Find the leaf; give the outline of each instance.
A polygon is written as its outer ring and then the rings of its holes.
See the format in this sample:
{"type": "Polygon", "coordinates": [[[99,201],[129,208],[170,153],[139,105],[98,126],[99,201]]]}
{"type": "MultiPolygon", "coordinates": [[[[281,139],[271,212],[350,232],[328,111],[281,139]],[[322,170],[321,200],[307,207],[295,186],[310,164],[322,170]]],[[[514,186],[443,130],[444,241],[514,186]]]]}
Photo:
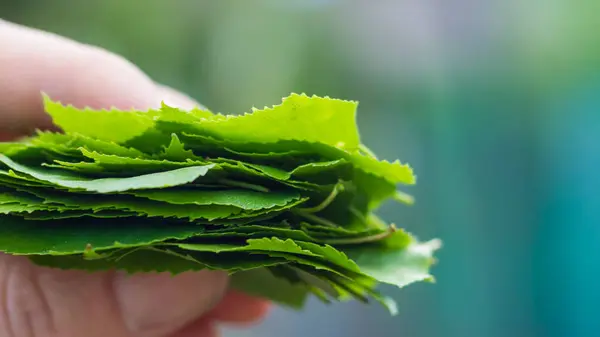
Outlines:
{"type": "Polygon", "coordinates": [[[94,159],[95,163],[85,162],[74,162],[54,161],[59,165],[53,164],[45,165],[54,169],[60,169],[74,171],[84,175],[117,176],[137,174],[147,174],[184,167],[204,165],[214,165],[204,178],[212,183],[217,183],[235,187],[240,187],[268,192],[269,188],[256,185],[279,183],[296,188],[321,192],[329,187],[310,182],[291,180],[291,173],[276,168],[263,165],[252,164],[220,158],[207,161],[188,160],[184,162],[177,162],[164,159],[128,158],[102,154],[82,150],[86,157],[94,159]],[[246,180],[242,182],[238,178],[246,180]]]}
{"type": "Polygon", "coordinates": [[[271,208],[277,206],[284,206],[291,202],[300,199],[300,194],[291,192],[271,192],[267,193],[240,189],[216,190],[182,189],[163,189],[161,190],[152,190],[132,192],[136,197],[141,197],[172,204],[217,205],[223,205],[232,206],[248,210],[258,210],[271,208]]]}
{"type": "Polygon", "coordinates": [[[22,142],[1,142],[0,145],[0,153],[5,154],[12,154],[23,150],[28,146],[22,142]]]}
{"type": "MultiPolygon", "coordinates": [[[[61,191],[54,191],[47,189],[32,189],[20,187],[18,190],[30,193],[44,200],[44,202],[28,210],[43,210],[67,208],[73,210],[93,211],[108,210],[120,210],[134,212],[141,216],[172,218],[188,219],[192,220],[201,219],[213,220],[228,217],[242,212],[242,209],[237,207],[224,205],[197,205],[193,204],[183,205],[178,205],[144,199],[126,195],[106,195],[78,194],[61,191]]],[[[27,210],[20,211],[15,208],[5,210],[9,213],[22,212],[27,210]]]]}
{"type": "Polygon", "coordinates": [[[284,99],[281,104],[261,110],[254,109],[251,113],[237,116],[231,115],[216,115],[211,118],[204,119],[196,125],[204,134],[219,138],[237,141],[260,142],[272,142],[280,140],[298,140],[319,142],[338,147],[351,150],[358,148],[360,141],[355,119],[357,103],[349,101],[312,96],[292,94],[284,99]]]}
{"type": "Polygon", "coordinates": [[[5,204],[20,204],[25,205],[30,204],[41,203],[43,200],[39,198],[29,195],[21,193],[16,193],[8,189],[4,191],[0,189],[0,205],[5,204]]]}
{"type": "Polygon", "coordinates": [[[212,117],[213,115],[210,111],[195,109],[192,111],[185,111],[174,107],[170,107],[163,102],[162,101],[160,111],[156,113],[156,121],[165,122],[172,122],[185,125],[194,124],[199,122],[203,119],[212,117]]]}
{"type": "Polygon", "coordinates": [[[389,311],[392,316],[398,315],[397,303],[391,298],[383,296],[371,287],[360,284],[339,276],[336,274],[319,271],[311,271],[311,274],[319,275],[333,283],[340,293],[338,300],[357,299],[367,303],[369,297],[373,298],[389,311]]]}
{"type": "MultiPolygon", "coordinates": [[[[300,229],[295,229],[287,225],[268,222],[262,222],[262,224],[255,224],[251,223],[243,225],[242,224],[234,226],[224,225],[214,225],[207,228],[207,232],[199,234],[192,239],[191,243],[211,239],[215,240],[223,238],[229,240],[236,237],[245,239],[256,238],[270,238],[275,237],[281,239],[291,239],[295,241],[303,241],[324,244],[328,244],[337,247],[348,246],[354,244],[362,244],[366,238],[388,232],[384,230],[371,230],[359,232],[349,231],[330,232],[324,231],[320,232],[307,230],[304,226],[300,229]],[[347,241],[343,244],[337,244],[342,241],[347,241]],[[355,243],[351,243],[354,239],[355,243]]],[[[330,229],[337,230],[335,227],[330,229]]]]}
{"type": "Polygon", "coordinates": [[[12,169],[31,176],[39,180],[65,188],[75,189],[79,189],[101,193],[121,192],[131,190],[149,189],[171,187],[193,182],[200,177],[205,175],[215,165],[194,166],[168,171],[143,175],[127,178],[115,178],[89,179],[64,172],[45,170],[38,168],[33,168],[18,164],[4,155],[0,155],[0,161],[12,169]]]}
{"type": "Polygon", "coordinates": [[[210,111],[205,109],[198,108],[196,107],[189,111],[189,113],[197,118],[209,118],[215,115],[210,111]]]}
{"type": "Polygon", "coordinates": [[[294,308],[299,309],[303,307],[309,295],[309,291],[306,286],[300,283],[293,284],[289,280],[275,276],[269,269],[263,268],[241,272],[233,274],[231,281],[231,286],[236,289],[257,297],[266,298],[279,304],[282,304],[294,308]]]}
{"type": "Polygon", "coordinates": [[[190,223],[175,222],[165,225],[164,220],[158,219],[131,218],[125,219],[112,219],[108,222],[102,219],[84,218],[39,221],[33,220],[27,220],[14,216],[0,216],[0,251],[17,255],[29,254],[38,255],[44,254],[57,255],[82,254],[89,245],[97,250],[143,246],[169,239],[175,239],[182,240],[190,237],[197,233],[202,232],[202,228],[190,223]]]}
{"type": "Polygon", "coordinates": [[[47,205],[40,204],[36,205],[28,204],[29,205],[14,203],[0,204],[0,214],[20,214],[31,213],[36,211],[53,209],[54,211],[58,208],[47,205]]]}
{"type": "Polygon", "coordinates": [[[28,214],[23,215],[23,218],[27,220],[36,220],[40,221],[47,220],[53,220],[73,218],[86,218],[86,217],[111,219],[112,218],[129,218],[139,216],[139,213],[119,210],[111,210],[87,211],[63,209],[57,207],[55,211],[49,210],[42,210],[34,211],[28,214]]]}
{"type": "Polygon", "coordinates": [[[337,160],[319,162],[315,162],[301,165],[293,169],[290,173],[291,176],[298,180],[309,181],[320,184],[335,184],[341,180],[348,181],[352,180],[353,174],[352,164],[343,159],[339,159],[337,160]]]}
{"type": "Polygon", "coordinates": [[[137,111],[122,111],[115,109],[107,110],[77,109],[71,105],[65,106],[58,102],[53,102],[47,95],[43,95],[45,111],[52,117],[53,123],[67,133],[75,133],[101,140],[119,143],[122,143],[142,133],[154,125],[154,121],[151,114],[137,111]]]}
{"type": "Polygon", "coordinates": [[[159,155],[158,158],[165,159],[173,161],[185,161],[188,159],[192,159],[192,160],[197,158],[192,151],[186,150],[184,145],[179,139],[176,134],[171,134],[171,143],[165,148],[164,152],[159,155]]]}
{"type": "Polygon", "coordinates": [[[34,178],[23,175],[19,175],[15,173],[15,172],[11,170],[7,171],[0,170],[0,185],[11,186],[20,186],[39,187],[43,187],[48,186],[43,182],[39,181],[34,178]]]}
{"type": "Polygon", "coordinates": [[[338,266],[354,272],[361,273],[361,269],[357,266],[355,262],[351,260],[342,252],[336,249],[329,245],[321,245],[309,242],[297,241],[296,240],[296,244],[305,250],[311,251],[324,259],[338,266]]]}
{"type": "Polygon", "coordinates": [[[137,158],[123,157],[115,155],[106,154],[80,149],[84,156],[95,161],[93,162],[82,161],[70,162],[59,160],[53,161],[57,164],[48,164],[44,166],[63,170],[66,169],[84,174],[100,175],[107,176],[129,176],[139,174],[146,174],[159,172],[186,167],[209,165],[215,165],[202,161],[191,161],[177,162],[164,159],[137,158]]]}
{"type": "Polygon", "coordinates": [[[114,142],[109,141],[105,141],[75,133],[64,134],[45,131],[46,132],[38,131],[37,136],[30,139],[32,146],[36,146],[52,150],[57,148],[63,151],[70,149],[73,151],[77,151],[81,148],[91,152],[95,152],[116,155],[116,156],[125,157],[137,158],[146,156],[145,154],[137,149],[125,147],[114,142]]]}
{"type": "Polygon", "coordinates": [[[246,245],[224,244],[210,244],[206,243],[198,244],[188,244],[184,243],[180,244],[176,244],[176,246],[182,249],[187,250],[209,252],[219,253],[224,252],[258,251],[293,253],[296,254],[310,256],[320,256],[298,246],[292,239],[282,240],[274,237],[272,238],[250,239],[246,241],[246,245]]]}
{"type": "Polygon", "coordinates": [[[364,172],[384,179],[391,183],[397,184],[399,183],[411,185],[416,184],[416,178],[413,173],[412,169],[409,165],[403,164],[398,160],[392,162],[384,161],[380,161],[371,157],[360,154],[353,154],[349,156],[349,160],[358,168],[364,172]]]}
{"type": "Polygon", "coordinates": [[[381,282],[390,284],[401,288],[418,281],[433,281],[433,276],[428,272],[433,262],[433,253],[440,248],[440,244],[439,240],[434,240],[422,243],[415,240],[404,249],[384,250],[373,247],[355,247],[343,250],[353,261],[355,261],[362,271],[381,282]]]}
{"type": "Polygon", "coordinates": [[[154,126],[154,118],[162,118],[166,121],[174,121],[187,126],[197,134],[225,139],[229,142],[247,142],[270,143],[281,141],[290,141],[313,142],[332,146],[327,152],[331,153],[337,149],[345,155],[332,159],[348,158],[357,168],[386,179],[393,183],[413,184],[415,180],[411,168],[397,161],[392,163],[378,160],[370,155],[359,154],[360,140],[355,121],[357,102],[312,96],[292,94],[283,100],[281,105],[254,111],[240,116],[228,115],[214,115],[208,118],[197,118],[189,114],[179,113],[177,118],[164,116],[179,110],[163,105],[162,111],[150,111],[146,112],[132,111],[78,109],[53,102],[48,97],[44,96],[46,108],[57,125],[67,132],[78,133],[104,140],[122,143],[142,134],[154,126]],[[123,129],[122,125],[130,126],[123,129]]]}
{"type": "Polygon", "coordinates": [[[246,141],[226,139],[227,140],[218,140],[214,138],[187,132],[182,132],[180,136],[191,149],[197,148],[205,150],[207,149],[219,149],[234,153],[244,152],[265,153],[273,152],[298,151],[317,154],[322,158],[318,161],[334,161],[343,159],[351,163],[355,169],[374,176],[384,180],[391,184],[414,184],[416,179],[410,166],[396,161],[392,163],[385,161],[381,161],[371,156],[362,154],[358,152],[345,150],[326,144],[317,141],[313,142],[304,140],[280,140],[268,142],[259,142],[251,140],[246,141]]]}
{"type": "Polygon", "coordinates": [[[194,259],[186,258],[186,259],[157,250],[139,249],[135,248],[133,249],[123,249],[114,255],[115,259],[95,259],[93,260],[85,259],[80,255],[30,255],[28,258],[38,265],[53,268],[68,270],[76,269],[90,271],[123,270],[130,273],[151,272],[168,272],[172,274],[178,274],[193,270],[201,270],[209,267],[194,259]]]}
{"type": "Polygon", "coordinates": [[[267,255],[271,257],[282,257],[292,262],[302,264],[322,270],[327,270],[348,278],[353,279],[357,282],[365,282],[369,283],[373,281],[367,275],[363,275],[353,263],[352,261],[340,257],[343,253],[334,253],[332,247],[325,247],[320,251],[312,246],[315,251],[306,249],[301,246],[299,242],[289,239],[284,240],[273,237],[269,238],[265,238],[256,239],[248,239],[245,245],[200,243],[188,244],[184,243],[180,244],[174,244],[179,248],[185,250],[219,253],[230,252],[250,252],[267,255]],[[333,256],[333,261],[327,259],[333,256]]]}
{"type": "Polygon", "coordinates": [[[282,259],[238,253],[215,254],[211,253],[186,252],[147,246],[135,247],[121,248],[105,251],[99,254],[88,249],[84,254],[70,255],[32,255],[28,257],[36,263],[49,267],[64,269],[77,269],[91,271],[116,270],[123,270],[130,273],[143,272],[168,272],[175,274],[187,271],[209,269],[229,272],[230,274],[279,265],[287,262],[282,259]],[[174,268],[171,268],[170,264],[174,264],[174,268]]]}

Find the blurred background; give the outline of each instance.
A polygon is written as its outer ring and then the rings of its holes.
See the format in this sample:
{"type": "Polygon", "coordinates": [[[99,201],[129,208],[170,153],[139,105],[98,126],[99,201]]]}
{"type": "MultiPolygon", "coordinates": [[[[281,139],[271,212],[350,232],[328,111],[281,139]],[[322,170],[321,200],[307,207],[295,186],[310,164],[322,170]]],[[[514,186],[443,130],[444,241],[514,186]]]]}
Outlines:
{"type": "Polygon", "coordinates": [[[286,336],[377,337],[583,337],[600,336],[600,179],[597,175],[600,167],[600,39],[600,0],[489,0],[349,1],[333,0],[195,1],[18,1],[0,0],[0,17],[101,46],[127,57],[158,81],[190,94],[214,111],[237,113],[277,103],[292,91],[360,101],[358,117],[364,143],[386,159],[399,158],[415,167],[419,183],[408,190],[418,198],[414,208],[385,205],[381,214],[424,239],[439,237],[445,242],[434,271],[438,284],[418,284],[399,291],[387,289],[399,301],[400,315],[392,318],[382,309],[354,303],[325,306],[313,300],[303,314],[278,308],[263,324],[249,330],[226,329],[225,337],[286,336]]]}

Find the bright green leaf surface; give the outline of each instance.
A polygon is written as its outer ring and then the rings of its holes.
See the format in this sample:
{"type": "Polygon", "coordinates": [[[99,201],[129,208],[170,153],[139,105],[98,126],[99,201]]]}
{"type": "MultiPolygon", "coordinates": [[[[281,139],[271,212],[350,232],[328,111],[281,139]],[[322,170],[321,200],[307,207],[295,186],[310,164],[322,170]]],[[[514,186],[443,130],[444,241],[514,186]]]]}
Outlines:
{"type": "Polygon", "coordinates": [[[193,182],[200,177],[205,175],[214,165],[194,166],[163,172],[149,174],[127,178],[117,178],[89,179],[64,172],[60,172],[28,167],[14,162],[4,155],[0,155],[0,161],[13,170],[29,175],[41,181],[44,181],[64,188],[79,189],[101,193],[124,192],[122,191],[171,187],[193,182]]]}
{"type": "Polygon", "coordinates": [[[230,140],[261,142],[272,142],[284,139],[320,142],[334,146],[352,150],[358,148],[360,141],[355,119],[357,103],[353,102],[321,97],[292,94],[283,100],[281,104],[261,110],[254,110],[250,113],[237,116],[230,115],[226,116],[218,115],[204,120],[198,125],[206,134],[230,140]]]}
{"type": "Polygon", "coordinates": [[[348,256],[357,263],[361,270],[379,281],[400,287],[406,286],[412,283],[420,281],[433,280],[432,275],[428,272],[433,262],[433,254],[439,248],[440,244],[438,240],[421,243],[416,240],[404,249],[398,250],[383,250],[372,247],[359,248],[355,247],[344,251],[348,256]]]}
{"type": "Polygon", "coordinates": [[[61,128],[65,133],[76,133],[101,140],[121,143],[141,134],[146,130],[154,125],[154,121],[151,115],[143,112],[132,111],[106,110],[78,109],[70,105],[65,106],[58,102],[52,102],[48,96],[44,96],[44,103],[46,112],[52,117],[54,124],[61,128]]]}

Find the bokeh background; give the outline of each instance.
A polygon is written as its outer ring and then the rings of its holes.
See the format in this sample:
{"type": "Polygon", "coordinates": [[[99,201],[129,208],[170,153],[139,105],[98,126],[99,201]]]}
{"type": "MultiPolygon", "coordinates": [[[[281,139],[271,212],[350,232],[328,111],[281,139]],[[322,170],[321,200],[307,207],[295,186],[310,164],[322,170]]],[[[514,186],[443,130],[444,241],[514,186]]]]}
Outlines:
{"type": "Polygon", "coordinates": [[[415,207],[384,207],[382,215],[409,229],[422,239],[441,238],[445,244],[434,272],[438,284],[418,284],[399,291],[389,290],[399,300],[401,315],[392,319],[383,309],[352,303],[327,307],[313,300],[303,314],[277,308],[263,324],[251,329],[226,329],[225,337],[285,336],[376,337],[577,337],[600,336],[600,217],[600,65],[600,0],[442,0],[388,1],[382,0],[146,1],[68,1],[0,0],[0,17],[101,46],[126,56],[155,79],[192,95],[214,111],[235,113],[277,103],[290,92],[303,92],[360,101],[359,120],[363,141],[382,157],[410,162],[419,177],[418,185],[409,190],[418,198],[415,207]]]}

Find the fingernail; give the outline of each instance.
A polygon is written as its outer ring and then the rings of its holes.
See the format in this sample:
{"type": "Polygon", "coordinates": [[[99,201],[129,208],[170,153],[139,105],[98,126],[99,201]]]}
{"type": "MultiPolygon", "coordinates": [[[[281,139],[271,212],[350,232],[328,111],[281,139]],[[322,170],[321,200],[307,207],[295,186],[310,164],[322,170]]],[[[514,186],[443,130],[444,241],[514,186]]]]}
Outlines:
{"type": "Polygon", "coordinates": [[[225,273],[209,271],[202,271],[198,272],[188,272],[173,276],[167,273],[153,274],[138,274],[130,275],[122,273],[115,276],[114,284],[116,297],[125,323],[131,333],[146,336],[161,336],[172,333],[184,327],[212,309],[220,300],[223,296],[227,287],[227,277],[225,273]]]}

